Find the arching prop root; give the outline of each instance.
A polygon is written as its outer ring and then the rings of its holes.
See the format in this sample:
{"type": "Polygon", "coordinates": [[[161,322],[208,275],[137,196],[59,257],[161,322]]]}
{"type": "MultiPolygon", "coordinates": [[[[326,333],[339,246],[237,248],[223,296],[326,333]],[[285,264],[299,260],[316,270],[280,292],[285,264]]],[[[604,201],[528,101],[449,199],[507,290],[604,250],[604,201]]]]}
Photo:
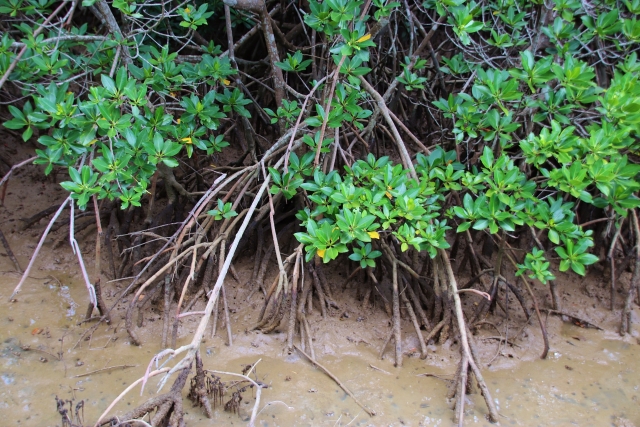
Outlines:
{"type": "Polygon", "coordinates": [[[284,260],[285,274],[291,276],[291,280],[284,278],[280,275],[276,276],[272,284],[267,291],[267,296],[257,323],[254,328],[266,333],[273,332],[287,316],[287,350],[293,351],[296,331],[300,333],[300,344],[303,349],[307,348],[311,354],[311,358],[315,359],[310,330],[306,316],[312,309],[309,305],[315,288],[323,311],[332,304],[337,305],[325,295],[318,273],[318,265],[316,269],[307,263],[307,271],[310,273],[305,281],[303,254],[303,245],[298,245],[294,252],[284,260]]]}
{"type": "MultiPolygon", "coordinates": [[[[430,334],[426,340],[422,333],[422,328],[429,331],[431,324],[422,306],[422,302],[418,296],[418,292],[426,299],[422,293],[421,285],[419,282],[420,276],[410,265],[400,260],[392,248],[383,240],[379,241],[386,259],[391,263],[392,273],[392,326],[388,337],[382,347],[379,356],[381,360],[388,344],[393,338],[394,346],[395,366],[402,366],[402,360],[403,356],[401,334],[401,307],[408,314],[417,336],[420,347],[420,355],[423,359],[427,357],[427,342],[436,334],[430,334]],[[406,278],[405,272],[416,280],[417,292],[413,288],[410,280],[406,278]]],[[[373,273],[368,269],[369,277],[378,286],[378,281],[373,273]]],[[[437,290],[435,295],[439,295],[439,282],[436,278],[435,286],[437,290]]],[[[435,333],[439,333],[446,322],[439,327],[435,333]]]]}

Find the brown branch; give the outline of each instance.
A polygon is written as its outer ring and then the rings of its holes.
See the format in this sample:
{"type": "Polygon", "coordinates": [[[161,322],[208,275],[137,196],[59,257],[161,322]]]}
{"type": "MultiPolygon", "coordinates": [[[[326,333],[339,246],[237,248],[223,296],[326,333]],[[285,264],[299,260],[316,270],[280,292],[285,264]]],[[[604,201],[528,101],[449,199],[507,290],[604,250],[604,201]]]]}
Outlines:
{"type": "Polygon", "coordinates": [[[360,402],[350,390],[333,374],[326,368],[312,358],[306,353],[296,345],[294,343],[294,347],[302,354],[315,366],[319,368],[339,385],[349,396],[353,398],[356,403],[370,416],[375,416],[376,412],[360,402]]]}
{"type": "Polygon", "coordinates": [[[359,76],[360,81],[365,89],[376,101],[380,110],[385,118],[389,126],[400,151],[403,163],[406,169],[408,169],[412,178],[418,181],[417,175],[410,156],[402,139],[390,115],[390,111],[386,105],[384,98],[375,90],[363,76],[359,76]]]}

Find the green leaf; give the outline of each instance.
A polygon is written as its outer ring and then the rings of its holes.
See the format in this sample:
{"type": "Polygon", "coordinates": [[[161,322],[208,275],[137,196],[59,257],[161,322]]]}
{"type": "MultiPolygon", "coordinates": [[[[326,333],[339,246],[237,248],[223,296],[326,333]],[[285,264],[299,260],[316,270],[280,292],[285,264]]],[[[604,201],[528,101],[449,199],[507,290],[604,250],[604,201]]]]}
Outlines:
{"type": "Polygon", "coordinates": [[[461,223],[457,228],[456,232],[459,233],[467,231],[471,226],[471,222],[463,222],[465,223],[461,223]]]}

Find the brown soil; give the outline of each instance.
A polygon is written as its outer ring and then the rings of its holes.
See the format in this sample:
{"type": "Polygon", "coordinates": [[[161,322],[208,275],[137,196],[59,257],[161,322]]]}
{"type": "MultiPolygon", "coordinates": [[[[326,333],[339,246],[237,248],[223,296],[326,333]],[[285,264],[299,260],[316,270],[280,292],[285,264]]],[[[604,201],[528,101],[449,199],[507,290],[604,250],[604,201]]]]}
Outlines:
{"type": "MultiPolygon", "coordinates": [[[[215,338],[208,338],[202,350],[205,368],[240,373],[244,365],[261,360],[257,367],[258,379],[269,386],[263,391],[257,426],[450,426],[454,416],[446,399],[448,380],[455,372],[460,353],[457,343],[447,342],[444,346],[430,345],[427,360],[419,360],[418,342],[408,316],[403,321],[403,348],[408,350],[404,368],[394,368],[391,348],[382,361],[377,357],[391,321],[377,297],[375,307],[363,308],[356,297],[356,284],[333,294],[340,307],[324,320],[317,309],[309,316],[317,360],[334,373],[365,404],[378,413],[371,418],[329,378],[298,353],[286,353],[286,322],[270,336],[249,330],[255,324],[264,299],[259,293],[246,303],[253,260],[248,255],[235,263],[241,283],[229,277],[226,283],[232,316],[233,346],[227,347],[223,324],[215,338]]],[[[52,426],[61,424],[53,398],[85,400],[84,421],[89,426],[132,381],[142,377],[152,357],[161,350],[162,307],[146,310],[143,328],[137,328],[144,345],[132,346],[124,326],[124,306],[116,308],[111,325],[102,325],[86,340],[80,339],[89,326],[82,324],[88,300],[77,261],[68,244],[68,227],[52,232],[16,301],[7,301],[20,277],[2,247],[0,256],[0,409],[5,425],[52,426]],[[118,368],[82,376],[107,367],[118,368]]],[[[516,300],[502,301],[509,313],[509,320],[499,308],[475,334],[486,379],[498,407],[502,425],[533,426],[640,426],[640,349],[639,340],[640,309],[633,308],[634,336],[619,337],[619,311],[609,312],[608,291],[602,272],[595,266],[586,278],[556,272],[564,311],[602,327],[603,331],[575,326],[568,319],[551,315],[546,318],[551,348],[548,360],[539,360],[543,341],[533,318],[528,325],[516,300]],[[507,331],[509,344],[497,339],[507,331]]],[[[20,220],[62,201],[67,195],[51,178],[44,178],[38,166],[26,166],[11,179],[4,204],[0,209],[0,225],[21,266],[25,268],[48,220],[42,220],[23,232],[20,220]]],[[[224,425],[246,425],[254,401],[251,389],[245,393],[238,416],[216,407],[213,422],[185,400],[187,426],[224,425]]],[[[158,377],[151,379],[141,396],[139,386],[117,405],[114,414],[122,414],[156,394],[158,377]]],[[[466,425],[490,425],[485,419],[486,407],[477,391],[467,396],[466,425]]],[[[89,270],[92,274],[95,228],[91,227],[77,237],[89,270]]],[[[191,315],[180,324],[178,346],[189,342],[199,317],[191,315]]],[[[128,282],[109,282],[103,291],[108,306],[128,282]]],[[[15,162],[26,158],[28,149],[4,145],[15,162]]],[[[550,307],[547,287],[538,285],[535,290],[542,307],[550,307]]],[[[346,277],[343,265],[327,276],[340,286],[346,277]]],[[[618,289],[626,294],[631,273],[621,273],[618,289]]],[[[466,294],[465,304],[477,304],[479,297],[466,294]]],[[[112,278],[103,267],[102,283],[112,278]]],[[[623,296],[618,293],[617,308],[622,308],[623,296]]],[[[276,275],[275,262],[267,277],[276,275]]],[[[204,299],[193,310],[202,309],[204,299]]]]}

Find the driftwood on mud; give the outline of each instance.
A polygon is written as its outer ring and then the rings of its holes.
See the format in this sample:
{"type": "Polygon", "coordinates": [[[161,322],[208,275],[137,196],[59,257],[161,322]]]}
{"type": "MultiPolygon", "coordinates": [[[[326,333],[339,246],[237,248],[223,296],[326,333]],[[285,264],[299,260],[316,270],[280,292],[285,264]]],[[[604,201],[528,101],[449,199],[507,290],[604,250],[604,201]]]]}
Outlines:
{"type": "Polygon", "coordinates": [[[361,403],[345,385],[333,374],[326,368],[298,347],[295,344],[294,347],[302,354],[315,366],[319,368],[340,386],[349,396],[353,398],[356,403],[370,416],[375,416],[375,411],[369,408],[365,405],[361,403]]]}

